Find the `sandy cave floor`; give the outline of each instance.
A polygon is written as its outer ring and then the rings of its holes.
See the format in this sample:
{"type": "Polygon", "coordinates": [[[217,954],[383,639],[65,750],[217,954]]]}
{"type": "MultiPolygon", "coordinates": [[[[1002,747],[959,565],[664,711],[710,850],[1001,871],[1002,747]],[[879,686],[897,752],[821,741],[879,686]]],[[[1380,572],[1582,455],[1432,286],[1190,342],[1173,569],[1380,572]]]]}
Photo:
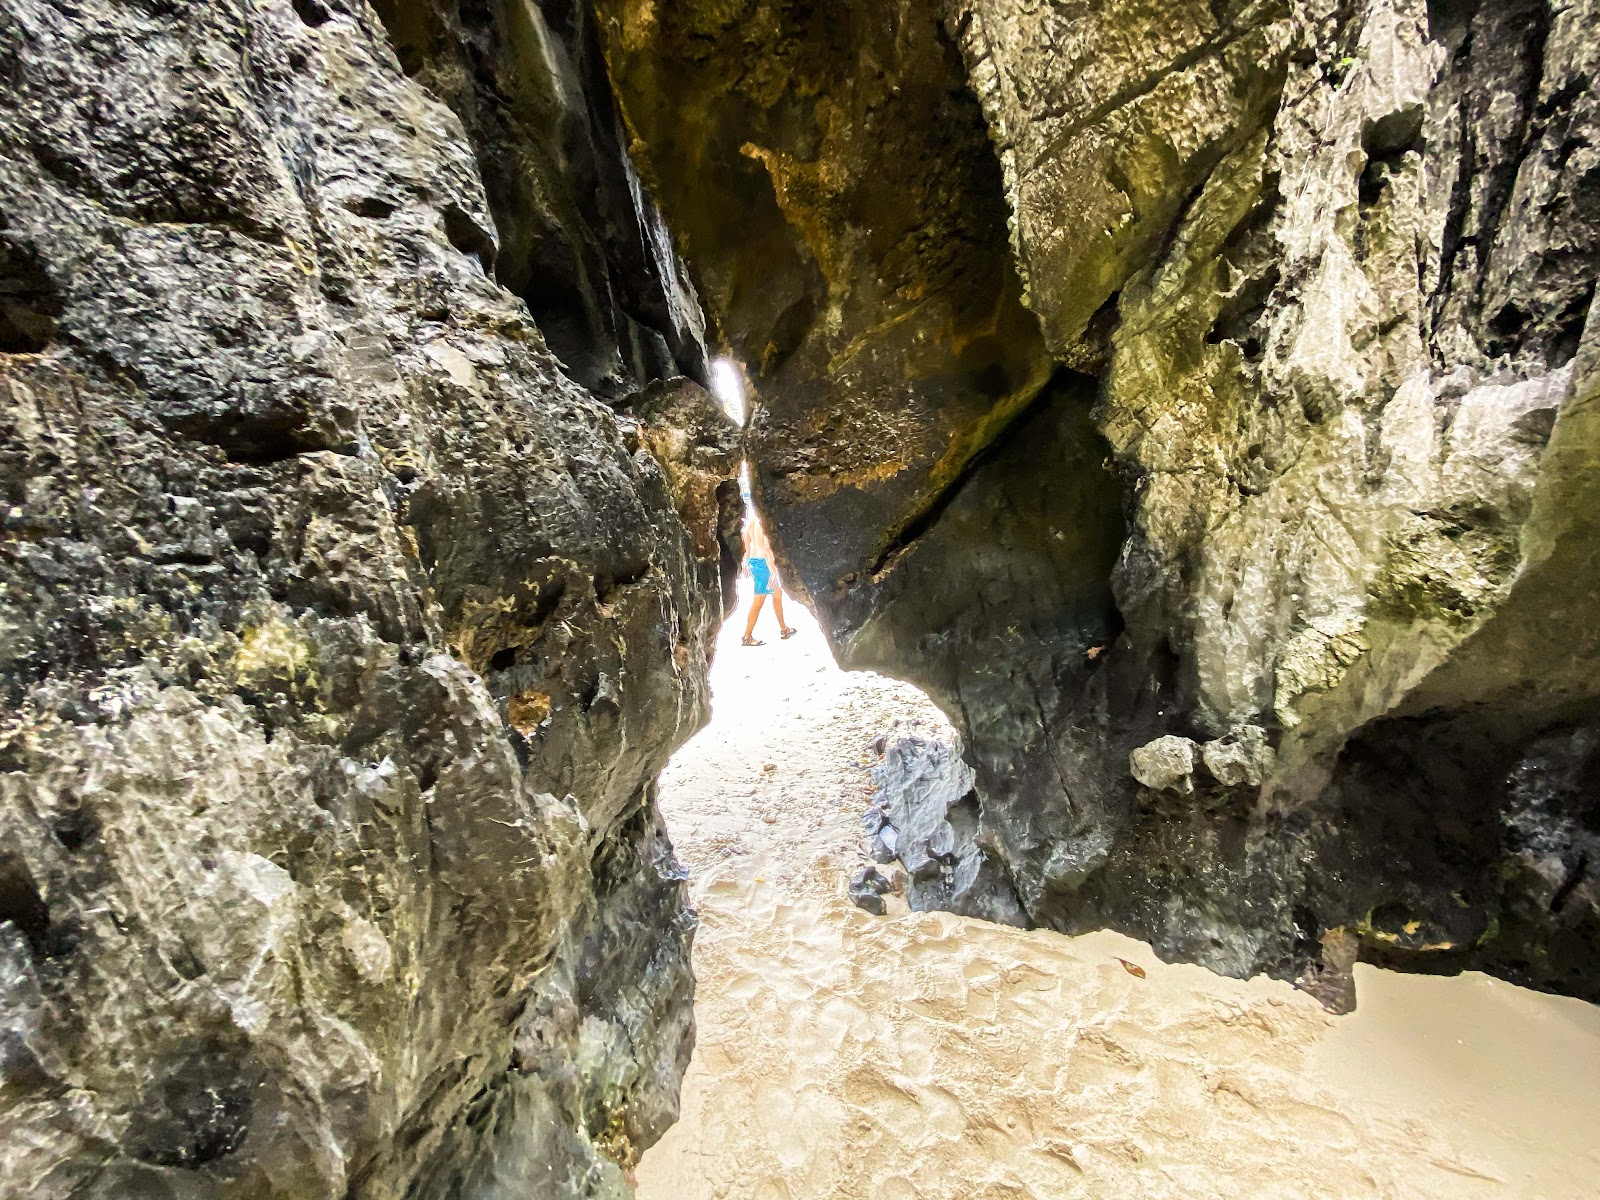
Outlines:
{"type": "Polygon", "coordinates": [[[698,1048],[684,1084],[681,1119],[637,1170],[641,1200],[737,1200],[1220,1197],[1600,1197],[1600,1009],[1469,974],[1452,980],[1358,969],[1359,1012],[1337,1019],[1282,982],[1227,980],[1195,967],[1161,965],[1147,946],[1109,933],[1077,938],[1005,928],[943,914],[866,915],[847,901],[847,876],[865,861],[859,818],[869,801],[873,738],[894,728],[943,726],[940,713],[915,688],[876,676],[838,671],[812,618],[795,602],[787,611],[801,635],[781,643],[769,611],[762,616],[763,648],[740,647],[743,612],[724,628],[713,673],[714,720],[676,756],[661,779],[661,802],[702,919],[696,945],[698,1048]],[[1143,980],[1125,971],[1117,956],[1145,967],[1143,980]]]}

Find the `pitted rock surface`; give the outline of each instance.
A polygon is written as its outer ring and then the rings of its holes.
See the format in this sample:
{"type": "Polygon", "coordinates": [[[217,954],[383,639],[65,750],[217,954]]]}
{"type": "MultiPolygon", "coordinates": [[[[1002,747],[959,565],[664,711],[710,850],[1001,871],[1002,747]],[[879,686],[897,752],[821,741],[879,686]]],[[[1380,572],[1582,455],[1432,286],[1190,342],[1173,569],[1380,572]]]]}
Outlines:
{"type": "MultiPolygon", "coordinates": [[[[437,96],[408,77],[366,4],[279,0],[160,4],[0,2],[0,420],[0,1063],[0,1194],[55,1198],[626,1196],[625,1170],[672,1119],[693,1036],[688,951],[694,925],[650,789],[669,752],[706,719],[706,661],[722,608],[720,517],[700,495],[729,463],[730,430],[698,435],[692,488],[650,446],[671,431],[620,415],[578,384],[524,304],[491,273],[509,260],[467,128],[437,96]]],[[[657,335],[686,370],[705,356],[683,311],[657,335]]],[[[425,5],[384,5],[390,19],[427,18],[425,5]]]]}

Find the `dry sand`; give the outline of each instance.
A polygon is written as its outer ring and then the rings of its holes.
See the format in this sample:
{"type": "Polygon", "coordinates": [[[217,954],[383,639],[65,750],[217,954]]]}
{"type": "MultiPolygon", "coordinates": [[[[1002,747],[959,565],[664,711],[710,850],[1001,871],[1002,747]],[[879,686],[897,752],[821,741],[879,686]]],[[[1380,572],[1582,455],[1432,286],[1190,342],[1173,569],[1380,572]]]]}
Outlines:
{"type": "Polygon", "coordinates": [[[660,799],[702,917],[696,947],[698,1049],[685,1082],[681,1119],[638,1169],[641,1200],[756,1200],[1128,1197],[1537,1197],[1552,1200],[1600,1195],[1600,1009],[1471,975],[1440,980],[1359,969],[1359,1012],[1336,1019],[1284,983],[1222,979],[1196,967],[1160,965],[1147,946],[1108,933],[1079,938],[1013,930],[942,914],[866,915],[846,901],[843,884],[863,859],[859,820],[868,798],[872,738],[895,725],[942,725],[938,712],[916,689],[874,676],[839,672],[808,614],[790,605],[800,637],[781,643],[763,613],[765,648],[743,649],[730,621],[714,668],[715,718],[663,774],[660,799]],[[1118,956],[1145,968],[1142,980],[1123,969],[1118,956]]]}

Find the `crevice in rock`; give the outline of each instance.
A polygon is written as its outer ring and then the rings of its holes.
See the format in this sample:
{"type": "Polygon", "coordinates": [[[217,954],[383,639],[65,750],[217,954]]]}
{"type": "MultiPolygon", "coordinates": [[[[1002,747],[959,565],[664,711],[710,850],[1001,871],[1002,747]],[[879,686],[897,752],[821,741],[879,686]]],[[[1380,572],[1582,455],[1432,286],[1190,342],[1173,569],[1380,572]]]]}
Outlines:
{"type": "Polygon", "coordinates": [[[0,923],[11,923],[27,940],[37,959],[45,955],[50,927],[50,911],[24,861],[17,855],[8,853],[0,856],[0,923]]]}
{"type": "Polygon", "coordinates": [[[317,28],[325,24],[332,18],[332,14],[327,6],[320,0],[293,0],[293,7],[296,13],[304,24],[312,28],[317,28]]]}
{"type": "Polygon", "coordinates": [[[59,319],[63,314],[62,302],[55,284],[38,257],[7,229],[4,217],[0,215],[0,354],[38,353],[48,348],[55,339],[59,319]]]}
{"type": "Polygon", "coordinates": [[[1564,910],[1571,895],[1585,879],[1589,863],[1588,854],[1580,854],[1568,877],[1557,889],[1550,901],[1550,912],[1558,914],[1564,910]]]}
{"type": "Polygon", "coordinates": [[[1467,47],[1470,40],[1472,23],[1480,6],[1480,0],[1427,0],[1427,11],[1430,37],[1444,44],[1450,51],[1453,58],[1461,54],[1467,47]]]}
{"type": "Polygon", "coordinates": [[[486,275],[493,272],[496,255],[496,246],[492,234],[483,228],[464,210],[457,205],[452,204],[445,207],[442,214],[446,236],[452,245],[461,252],[478,260],[486,275]]]}
{"type": "Polygon", "coordinates": [[[1418,106],[1402,115],[1405,119],[1397,125],[1386,127],[1373,123],[1364,128],[1362,147],[1367,160],[1358,184],[1358,203],[1365,209],[1378,202],[1393,176],[1400,171],[1409,153],[1421,154],[1423,147],[1419,138],[1423,113],[1418,106]]]}
{"type": "Polygon", "coordinates": [[[866,576],[876,581],[892,565],[893,561],[934,525],[949,506],[984,466],[1006,450],[1010,437],[1070,388],[1090,381],[1089,377],[1067,368],[1060,368],[1045,385],[1002,426],[984,446],[969,458],[958,473],[932,497],[889,533],[883,546],[868,563],[866,576]]]}
{"type": "Polygon", "coordinates": [[[487,4],[444,6],[381,0],[375,5],[407,72],[431,88],[463,121],[479,164],[499,241],[458,210],[445,210],[446,230],[456,248],[479,259],[496,280],[523,299],[565,374],[590,391],[613,401],[649,381],[682,374],[704,385],[710,381],[697,301],[688,286],[659,216],[633,172],[588,4],[532,5],[513,19],[487,4]]]}
{"type": "Polygon", "coordinates": [[[69,852],[76,853],[100,835],[100,823],[81,800],[74,805],[66,808],[52,821],[51,829],[58,842],[69,852]]]}
{"type": "Polygon", "coordinates": [[[1552,368],[1560,368],[1569,363],[1576,357],[1596,294],[1597,282],[1592,280],[1572,297],[1567,304],[1551,321],[1554,327],[1549,337],[1549,358],[1552,368]]]}
{"type": "MultiPolygon", "coordinates": [[[[1515,0],[1488,8],[1471,6],[1470,23],[1451,64],[1460,92],[1458,116],[1462,131],[1457,175],[1441,245],[1440,303],[1463,286],[1455,281],[1463,272],[1481,289],[1491,247],[1500,230],[1522,163],[1537,142],[1537,101],[1545,65],[1545,51],[1550,29],[1550,13],[1543,0],[1515,0]],[[1508,138],[1502,132],[1496,145],[1479,144],[1489,110],[1509,93],[1516,103],[1515,129],[1508,138]],[[1469,248],[1473,254],[1470,263],[1462,258],[1469,248]]],[[[1445,28],[1453,35],[1467,11],[1440,13],[1445,28]]]]}

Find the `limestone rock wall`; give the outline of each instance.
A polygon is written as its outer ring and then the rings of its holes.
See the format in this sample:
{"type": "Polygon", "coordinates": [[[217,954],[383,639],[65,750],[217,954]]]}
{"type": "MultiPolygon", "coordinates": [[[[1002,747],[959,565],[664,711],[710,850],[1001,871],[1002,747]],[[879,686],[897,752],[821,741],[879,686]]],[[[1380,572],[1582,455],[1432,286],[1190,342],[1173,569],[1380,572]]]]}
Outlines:
{"type": "Polygon", "coordinates": [[[911,527],[932,513],[986,445],[1019,414],[1054,370],[1006,251],[1004,196],[981,110],[966,87],[961,57],[930,8],[857,0],[836,4],[656,4],[638,0],[596,0],[599,34],[641,173],[659,200],[720,332],[760,401],[750,428],[762,504],[784,517],[780,564],[790,585],[823,599],[868,581],[911,527]]]}
{"type": "Polygon", "coordinates": [[[922,682],[960,727],[977,780],[979,843],[1008,874],[1032,921],[1071,931],[1109,925],[1153,940],[1160,952],[1230,972],[1295,976],[1340,1005],[1354,955],[1426,970],[1480,966],[1541,987],[1600,996],[1600,922],[1593,738],[1600,721],[1592,299],[1600,262],[1594,41],[1600,5],[1533,0],[1237,0],[1156,4],[950,0],[942,12],[863,3],[836,20],[806,6],[664,6],[600,0],[601,35],[637,152],[702,281],[711,318],[753,374],[757,492],[791,577],[803,583],[844,660],[922,682]],[[870,291],[890,260],[860,252],[909,217],[940,249],[913,241],[913,260],[933,263],[948,246],[936,216],[964,213],[964,263],[1008,259],[1037,331],[997,334],[1033,363],[1037,336],[1055,370],[1031,366],[981,418],[945,395],[847,387],[841,367],[867,346],[878,377],[916,376],[940,338],[926,330],[906,349],[888,331],[917,328],[934,304],[870,291]],[[783,289],[832,297],[801,348],[775,370],[761,349],[772,320],[740,275],[757,264],[783,289]],[[966,124],[926,96],[936,48],[979,106],[994,170],[978,168],[966,124]],[[784,169],[694,192],[675,163],[725,167],[734,152],[784,169]],[[971,162],[958,206],[925,211],[910,201],[953,162],[971,162]],[[695,232],[748,225],[794,254],[738,253],[695,232]],[[816,197],[840,202],[864,232],[842,235],[816,197]],[[818,433],[801,458],[789,433],[807,420],[818,433]],[[664,94],[686,118],[670,127],[651,107],[664,94]],[[999,213],[970,194],[976,185],[999,189],[999,213]]]}
{"type": "Polygon", "coordinates": [[[495,0],[465,4],[447,0],[376,0],[372,8],[381,16],[403,69],[460,117],[477,156],[497,235],[493,268],[496,281],[523,298],[565,372],[596,394],[617,399],[652,381],[681,376],[708,384],[702,310],[658,212],[645,194],[628,157],[588,5],[560,0],[495,0]]]}
{"type": "MultiPolygon", "coordinates": [[[[706,661],[722,610],[723,518],[695,489],[732,477],[737,440],[703,392],[681,380],[675,407],[632,403],[629,345],[654,344],[659,375],[703,365],[692,303],[667,255],[629,260],[616,231],[648,226],[648,206],[571,250],[638,290],[596,349],[598,374],[559,358],[526,304],[496,280],[513,251],[528,276],[543,268],[525,221],[508,241],[482,177],[483,132],[408,74],[376,12],[350,0],[224,0],[202,3],[0,1],[0,1067],[0,1194],[41,1198],[625,1196],[624,1170],[670,1121],[691,1042],[690,912],[650,791],[664,758],[706,718],[706,661]]],[[[499,37],[536,8],[468,6],[499,37]]],[[[421,4],[382,6],[396,26],[439,16],[421,4]]],[[[546,82],[579,108],[587,93],[553,66],[546,82]]],[[[567,187],[526,148],[519,171],[567,187]]]]}

